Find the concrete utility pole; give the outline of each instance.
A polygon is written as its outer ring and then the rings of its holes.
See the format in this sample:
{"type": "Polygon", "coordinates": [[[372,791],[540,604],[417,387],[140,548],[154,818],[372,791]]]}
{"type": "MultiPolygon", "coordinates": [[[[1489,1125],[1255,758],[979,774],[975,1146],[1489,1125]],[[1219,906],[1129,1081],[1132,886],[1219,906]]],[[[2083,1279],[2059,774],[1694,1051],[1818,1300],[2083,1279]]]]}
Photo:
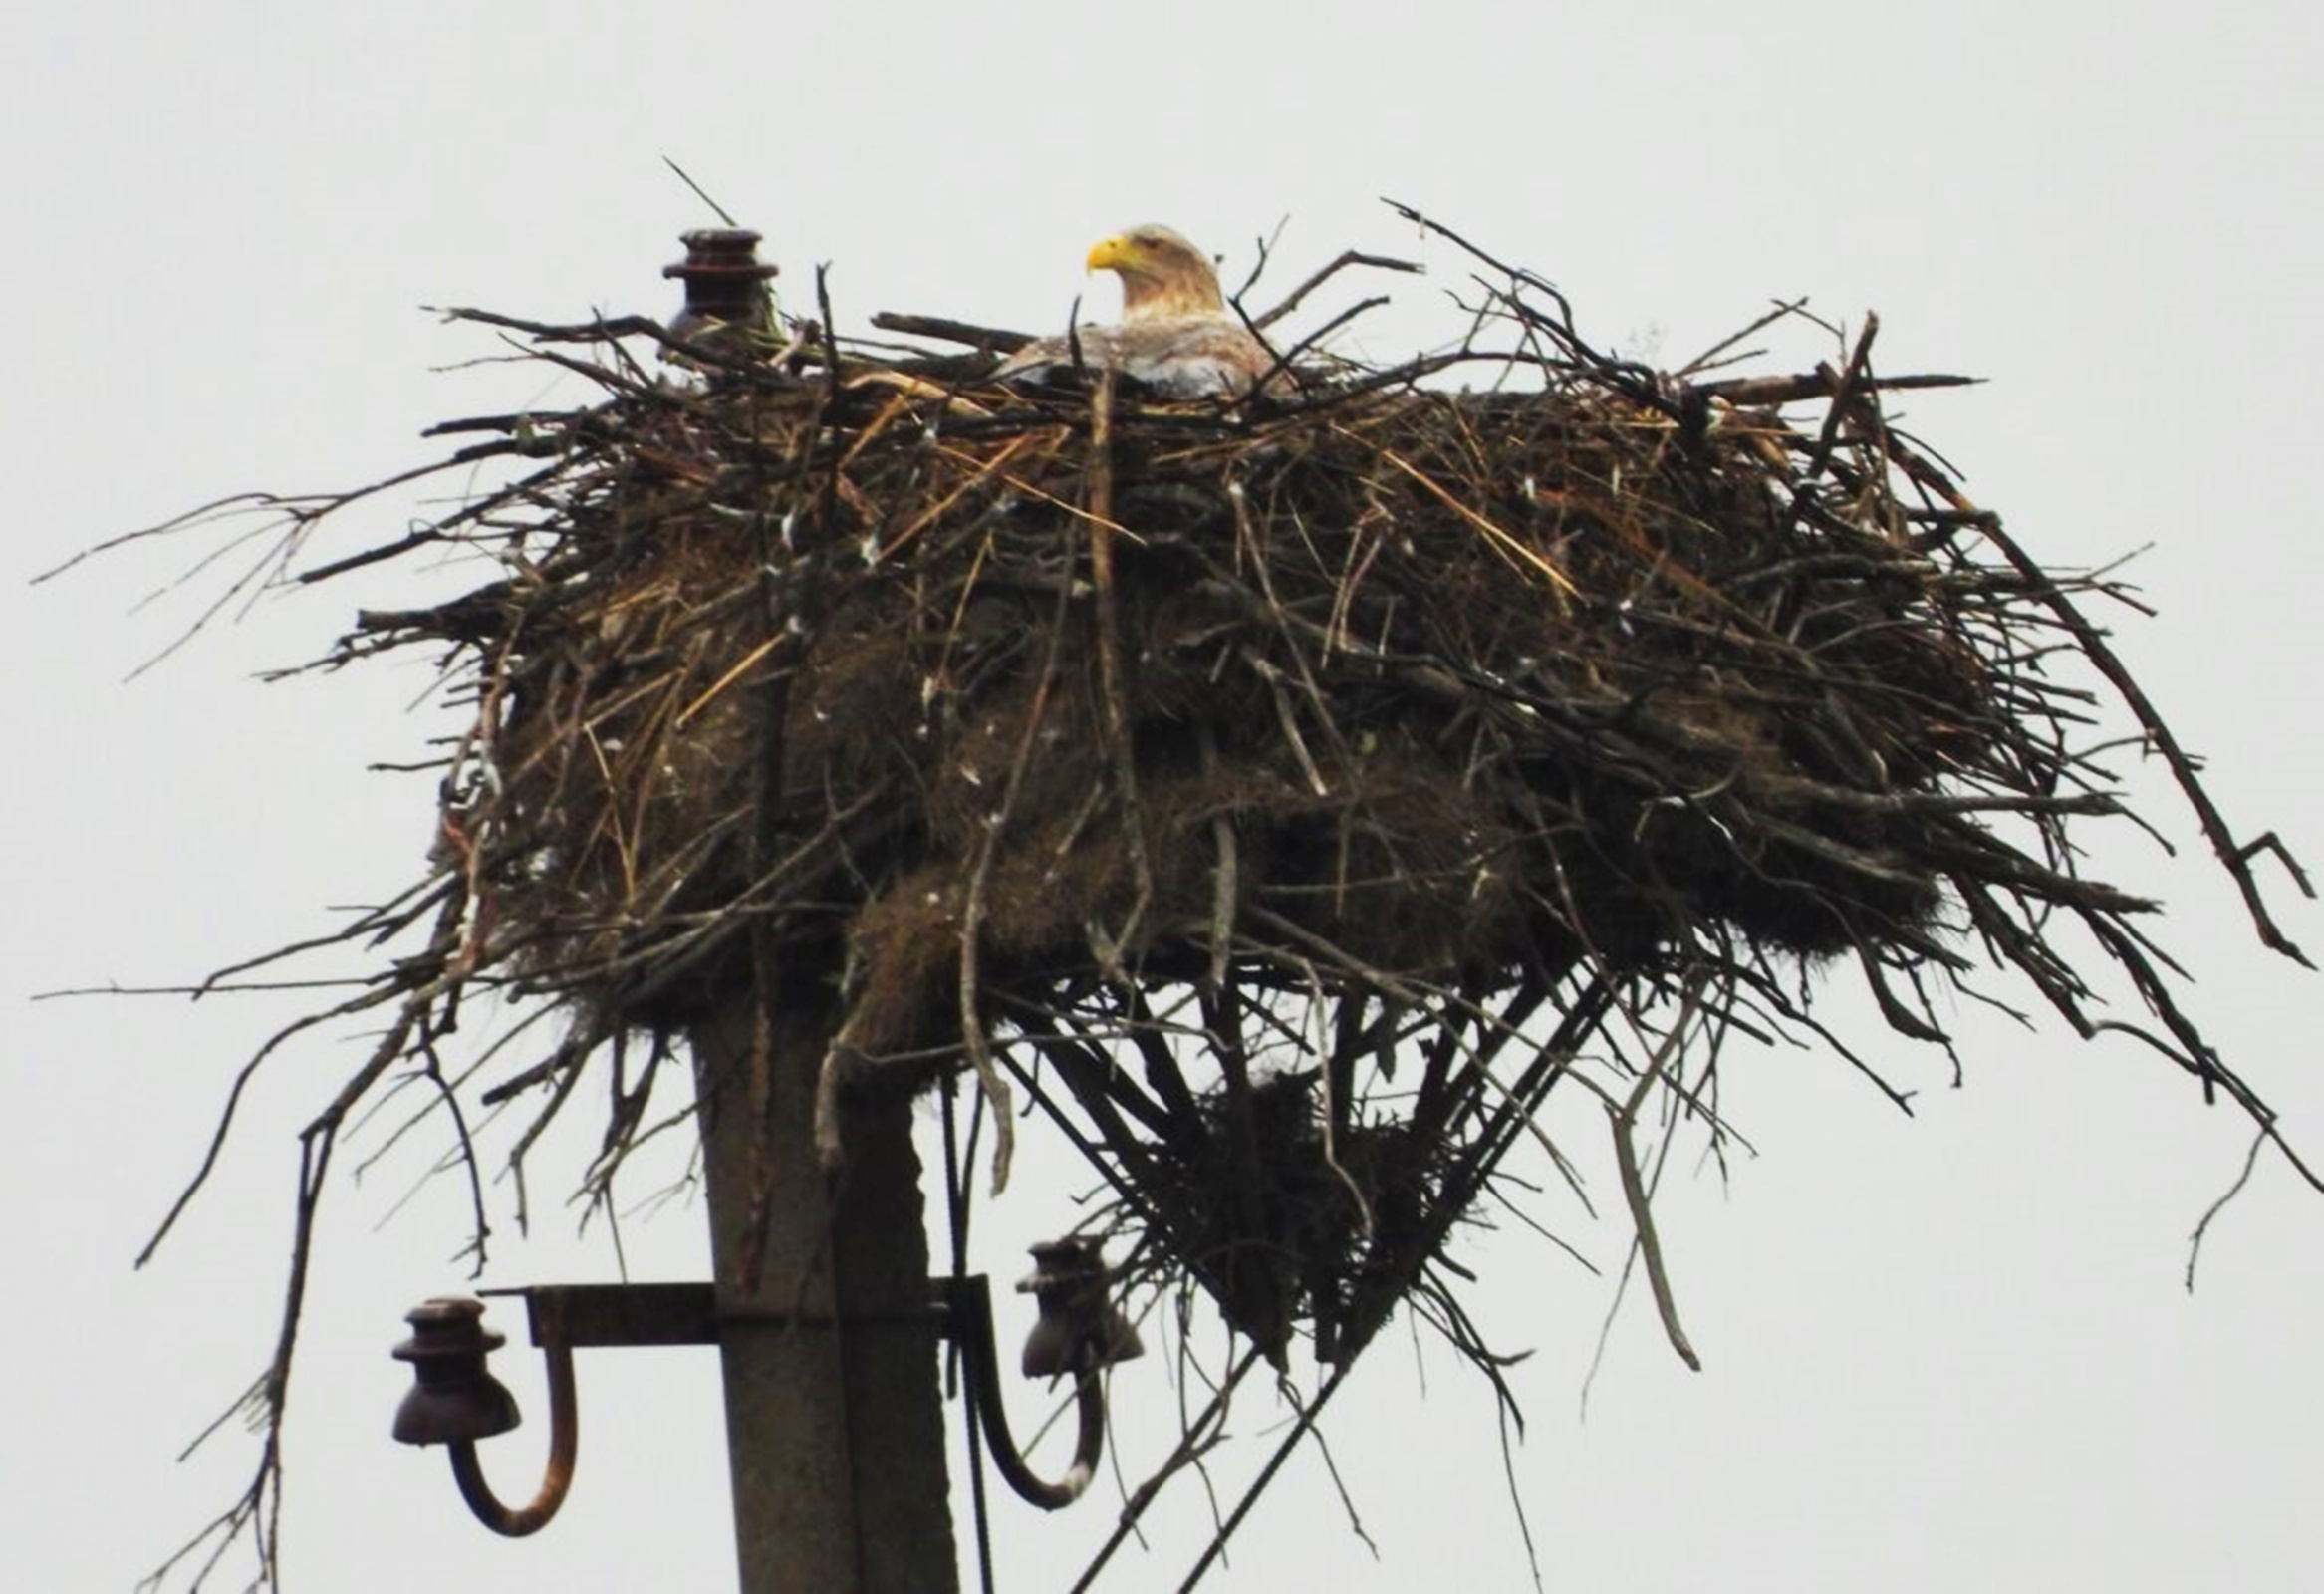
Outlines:
{"type": "Polygon", "coordinates": [[[718,1313],[741,1594],[949,1594],[959,1588],[948,1497],[935,1320],[929,1309],[928,1258],[908,1099],[852,1104],[846,1128],[847,1171],[831,1190],[813,1147],[815,1084],[836,1022],[826,999],[785,990],[782,1010],[766,1012],[763,1048],[754,1001],[740,1000],[693,1032],[718,1313]],[[760,1190],[767,1192],[759,1235],[751,1232],[760,1190]]]}

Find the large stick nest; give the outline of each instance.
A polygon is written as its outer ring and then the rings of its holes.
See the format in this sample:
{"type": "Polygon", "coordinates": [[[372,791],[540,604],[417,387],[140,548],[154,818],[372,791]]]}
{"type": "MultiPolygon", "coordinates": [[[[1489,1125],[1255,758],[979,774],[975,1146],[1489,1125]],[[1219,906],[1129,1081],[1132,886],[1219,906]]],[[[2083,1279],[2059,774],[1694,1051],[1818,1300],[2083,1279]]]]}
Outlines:
{"type": "Polygon", "coordinates": [[[1161,403],[1107,381],[1032,392],[989,382],[990,356],[899,359],[843,349],[809,326],[782,349],[730,340],[699,382],[648,378],[614,342],[648,325],[557,330],[485,317],[556,343],[595,340],[605,400],[585,409],[456,423],[546,464],[430,532],[491,553],[501,577],[434,609],[366,615],[341,660],[416,643],[447,648],[476,710],[444,781],[442,879],[457,931],[438,951],[465,978],[495,967],[578,1010],[581,1036],[526,1080],[554,1080],[609,1034],[681,1030],[776,968],[789,1000],[836,1000],[840,1035],[824,1074],[825,1147],[844,1156],[841,1104],[853,1089],[909,1087],[970,1062],[996,1098],[1046,1060],[1081,1113],[1077,1134],[1149,1240],[1143,1265],[1195,1278],[1270,1353],[1305,1319],[1329,1358],[1360,1344],[1423,1273],[1514,1134],[1608,1011],[1679,992],[1720,1015],[1804,1016],[1784,974],[1803,957],[1851,960],[1898,1031],[1942,1040],[1929,988],[1989,958],[2016,967],[2085,1031],[2087,987],[2055,927],[2085,926],[2172,1031],[2165,1049],[2215,1085],[2223,1076],[2127,922],[2150,905],[2076,872],[2068,821],[2119,810],[2106,778],[2078,748],[2090,699],[2055,666],[2080,654],[2127,687],[2273,936],[2223,825],[2073,600],[2098,584],[2040,570],[1884,416],[1882,392],[1954,380],[1876,377],[1870,323],[1843,363],[1794,377],[1683,381],[1597,354],[1544,283],[1516,271],[1490,292],[1479,324],[1511,331],[1486,394],[1421,386],[1420,377],[1486,358],[1481,343],[1396,372],[1316,371],[1237,403],[1161,403]],[[1493,1062],[1537,1008],[1565,1020],[1506,1078],[1493,1062]],[[1399,1054],[1418,1072],[1387,1107],[1399,1054]]]}
{"type": "Polygon", "coordinates": [[[1236,956],[1237,937],[1304,931],[1379,975],[1498,982],[1590,955],[1626,971],[1704,934],[1801,952],[1935,948],[1924,932],[1948,873],[2112,910],[2130,904],[1994,845],[1977,811],[2103,807],[2058,795],[2057,726],[2004,653],[2023,578],[1971,568],[1885,503],[1825,504],[1790,478],[1791,431],[1765,410],[1675,416],[1589,383],[1516,398],[1380,391],[1249,415],[1122,404],[1098,445],[1089,401],[805,378],[695,393],[632,393],[574,426],[552,542],[527,538],[523,571],[430,614],[373,618],[375,636],[444,636],[478,652],[488,711],[446,822],[477,846],[504,936],[538,983],[641,1023],[683,1018],[732,989],[751,915],[769,917],[787,963],[819,979],[851,964],[857,1049],[878,1057],[941,1039],[971,884],[981,875],[984,978],[1023,996],[1125,968],[1172,981],[1236,956]]]}

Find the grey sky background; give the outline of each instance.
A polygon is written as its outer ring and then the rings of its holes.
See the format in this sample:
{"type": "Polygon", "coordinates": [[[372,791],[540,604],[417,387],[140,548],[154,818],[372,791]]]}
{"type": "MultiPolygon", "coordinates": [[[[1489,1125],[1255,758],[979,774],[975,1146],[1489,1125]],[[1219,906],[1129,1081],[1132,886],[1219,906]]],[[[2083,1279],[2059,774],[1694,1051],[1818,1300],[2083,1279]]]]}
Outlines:
{"type": "MultiPolygon", "coordinates": [[[[14,519],[0,613],[13,688],[0,701],[14,888],[0,906],[0,1110],[12,1131],[0,1174],[3,1583],[37,1590],[124,1589],[236,1492],[255,1450],[233,1429],[182,1467],[170,1459],[261,1367],[278,1310],[298,1130],[353,1063],[360,1037],[303,1041],[260,1077],[216,1183],[150,1269],[129,1262],[198,1158],[234,1069],[300,998],[28,1000],[64,985],[175,982],[327,926],[330,905],[378,900],[418,868],[431,816],[427,779],[366,773],[437,729],[419,669],[257,686],[254,671],[316,655],[363,604],[408,596],[403,576],[266,599],[129,685],[120,677],[178,634],[203,587],[127,612],[195,557],[196,543],[146,545],[33,590],[25,581],[81,546],[236,490],[347,486],[427,456],[423,424],[545,399],[537,371],[467,363],[502,351],[416,307],[467,303],[545,319],[667,309],[676,232],[709,219],[659,161],[675,157],[768,241],[795,307],[825,260],[843,329],[893,308],[1040,329],[1063,324],[1091,238],[1139,219],[1171,222],[1243,269],[1280,220],[1283,286],[1349,244],[1429,260],[1354,342],[1384,359],[1456,336],[1460,266],[1375,202],[1393,194],[1559,282],[1597,339],[1675,365],[1791,295],[1838,319],[1879,310],[1883,367],[1975,372],[1990,386],[1912,400],[1913,423],[2046,562],[2130,566],[2160,618],[2117,615],[2116,641],[2246,833],[2277,827],[2320,868],[2312,373],[2319,367],[2318,21],[2288,5],[1343,6],[450,6],[427,0],[387,11],[243,4],[18,9],[0,26],[0,162],[13,232],[0,271],[15,356],[0,414],[14,519]]],[[[1661,1223],[1701,1375],[1677,1364],[1642,1293],[1623,1306],[1583,1422],[1577,1400],[1611,1288],[1519,1228],[1478,1244],[1480,1325],[1506,1351],[1530,1422],[1505,1475],[1490,1402],[1450,1355],[1387,1334],[1330,1412],[1325,1437],[1379,1560],[1356,1538],[1315,1450],[1300,1453],[1241,1538],[1218,1588],[1529,1588],[1511,1476],[1551,1590],[2307,1589],[2316,1579],[2324,1202],[2270,1157],[2216,1227],[2192,1298],[2180,1287],[2187,1233],[2240,1167],[2249,1127],[2137,1044],[1962,1014],[1965,1083],[1855,1004],[1832,1009],[1920,1109],[1906,1121],[1834,1057],[1797,1052],[1730,1059],[1724,1105],[1759,1153],[1719,1172],[1676,1155],[1661,1223]]],[[[545,1534],[507,1544],[470,1522],[440,1461],[388,1442],[403,1310],[463,1281],[461,1194],[406,1146],[333,1193],[293,1399],[284,1551],[293,1589],[713,1590],[732,1586],[715,1359],[705,1351],[585,1354],[579,1483],[545,1534]]],[[[2133,772],[2176,859],[2125,824],[2090,835],[2098,871],[2170,902],[2154,932],[2197,976],[2193,1009],[2301,1144],[2324,1153],[2314,976],[2266,953],[2160,776],[2133,772]]],[[[501,1186],[490,1285],[615,1276],[612,1252],[558,1203],[588,1147],[569,1135],[536,1156],[534,1236],[520,1241],[501,1186]]],[[[1053,1520],[994,1496],[1002,1588],[1065,1587],[1120,1501],[1106,1480],[1053,1520]]],[[[1033,1134],[971,1264],[1007,1280],[1085,1183],[1065,1146],[1033,1134]]],[[[1597,1126],[1568,1122],[1605,1219],[1547,1196],[1536,1210],[1611,1274],[1629,1242],[1597,1126]]],[[[1207,1504],[1183,1482],[1114,1586],[1173,1588],[1207,1533],[1207,1504]]],[[[681,1202],[624,1228],[634,1277],[703,1275],[700,1210],[681,1202]]],[[[1117,1438],[1150,1465],[1175,1432],[1166,1362],[1156,1356],[1119,1375],[1117,1438]]],[[[543,1443],[537,1361],[519,1349],[501,1367],[536,1421],[484,1453],[505,1493],[529,1492],[543,1443]]],[[[1286,1416],[1263,1391],[1239,1406],[1216,1481],[1231,1500],[1286,1416]]],[[[2324,955],[2324,916],[2267,875],[2288,930],[2324,955]]],[[[338,525],[333,548],[394,535],[409,502],[338,525]]],[[[1828,353],[1792,339],[1767,370],[1828,353]]]]}

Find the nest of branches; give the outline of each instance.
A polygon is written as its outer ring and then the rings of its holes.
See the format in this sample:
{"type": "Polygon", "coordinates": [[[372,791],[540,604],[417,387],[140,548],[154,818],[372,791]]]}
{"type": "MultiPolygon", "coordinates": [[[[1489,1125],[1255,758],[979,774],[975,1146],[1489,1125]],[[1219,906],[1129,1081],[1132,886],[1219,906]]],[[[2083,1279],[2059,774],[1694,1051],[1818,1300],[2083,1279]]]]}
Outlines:
{"type": "MultiPolygon", "coordinates": [[[[1610,1016],[1678,1001],[1692,1022],[1809,1021],[1802,959],[1844,959],[1905,1035],[1943,1040],[1931,989],[1989,962],[2012,966],[2085,1031],[2090,988],[2057,930],[2078,924],[2161,1019],[2157,1045],[2256,1108],[2182,1014],[2130,919],[2150,905],[2076,871],[2067,826],[2120,805],[2080,742],[2090,696],[2056,667],[2077,655],[2125,690],[2276,943],[2245,863],[2167,733],[2075,604],[2099,584],[2040,569],[1883,413],[1884,392],[1956,380],[1877,376],[1870,321],[1844,362],[1790,377],[1674,379],[1592,350],[1546,283],[1478,256],[1498,272],[1478,324],[1510,335],[1390,371],[1312,368],[1237,402],[1162,402],[1109,379],[1027,391],[988,377],[1010,335],[890,317],[983,346],[971,356],[883,356],[804,325],[786,347],[693,348],[703,381],[650,376],[620,345],[650,323],[555,329],[489,317],[606,390],[592,406],[442,427],[495,434],[460,454],[531,457],[529,474],[371,560],[450,539],[493,558],[497,578],[435,608],[364,615],[333,664],[414,645],[446,651],[474,713],[444,776],[433,951],[400,973],[438,1004],[485,976],[562,998],[580,1016],[574,1038],[516,1083],[557,1083],[609,1036],[681,1032],[769,968],[840,1015],[823,1082],[825,1152],[844,1157],[844,1100],[972,1068],[997,1104],[1029,1088],[1112,1182],[1144,1270],[1197,1282],[1273,1358],[1305,1322],[1327,1361],[1347,1358],[1418,1291],[1509,1145],[1610,1016]],[[1484,360],[1495,390],[1455,391],[1420,379],[1484,360]]],[[[1625,1128],[1640,1095],[1593,1082],[1625,1128]]]]}
{"type": "MultiPolygon", "coordinates": [[[[430,608],[365,612],[327,666],[415,647],[440,655],[467,720],[442,770],[440,835],[425,879],[348,937],[434,929],[352,1007],[396,999],[403,1015],[328,1117],[329,1130],[398,1058],[427,1059],[471,985],[509,985],[565,1004],[572,1034],[484,1100],[544,1087],[551,1117],[607,1042],[617,1070],[602,1181],[639,1135],[651,1074],[624,1083],[624,1038],[669,1040],[768,982],[831,1013],[817,1124],[826,1156],[845,1159],[847,1101],[972,1072],[997,1112],[996,1178],[1005,1176],[1014,1092],[1029,1092],[1109,1181],[1138,1278],[1199,1287],[1278,1364],[1302,1326],[1342,1366],[1409,1300],[1472,1345],[1443,1261],[1449,1237],[1559,1083],[1603,1099],[1650,1272],[1677,1342],[1630,1134],[1648,1094],[1716,1125],[1688,1042],[1821,1026],[1807,963],[1855,970],[1893,1030],[1941,1043],[1940,988],[2012,968],[2085,1034],[2100,1027],[2093,976],[2111,963],[2155,1020],[2130,1029],[2269,1123],[2175,1002],[2170,968],[2133,928],[2148,903],[2079,872],[2072,828],[2122,807],[2088,744],[2093,678],[2113,684],[2173,771],[2270,946],[2298,956],[2267,917],[2241,844],[2080,605],[2104,583],[2040,568],[1886,413],[1883,395],[1960,380],[1876,373],[1873,322],[1829,364],[1784,377],[1658,373],[1593,349],[1552,287],[1471,248],[1483,297],[1461,347],[1386,371],[1295,359],[1240,402],[1163,402],[1110,378],[1027,389],[991,378],[1016,335],[904,316],[881,321],[973,347],[952,356],[841,344],[820,324],[693,342],[644,320],[557,328],[464,311],[601,389],[585,407],[447,422],[467,442],[437,469],[510,459],[513,479],[398,541],[302,573],[310,582],[446,546],[492,562],[492,579],[430,608]],[[642,366],[640,339],[688,358],[691,376],[642,366]]],[[[375,489],[288,507],[300,530],[375,489]]]]}

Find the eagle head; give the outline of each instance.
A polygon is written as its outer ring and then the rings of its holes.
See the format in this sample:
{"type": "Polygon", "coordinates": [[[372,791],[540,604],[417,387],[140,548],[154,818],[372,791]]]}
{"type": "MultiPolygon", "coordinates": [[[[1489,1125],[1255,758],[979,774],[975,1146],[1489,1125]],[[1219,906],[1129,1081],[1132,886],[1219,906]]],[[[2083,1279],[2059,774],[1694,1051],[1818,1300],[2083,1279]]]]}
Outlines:
{"type": "Polygon", "coordinates": [[[1088,270],[1112,270],[1124,284],[1124,323],[1192,315],[1217,315],[1226,309],[1213,263],[1191,241],[1167,226],[1149,224],[1133,227],[1100,240],[1088,253],[1088,270]]]}

